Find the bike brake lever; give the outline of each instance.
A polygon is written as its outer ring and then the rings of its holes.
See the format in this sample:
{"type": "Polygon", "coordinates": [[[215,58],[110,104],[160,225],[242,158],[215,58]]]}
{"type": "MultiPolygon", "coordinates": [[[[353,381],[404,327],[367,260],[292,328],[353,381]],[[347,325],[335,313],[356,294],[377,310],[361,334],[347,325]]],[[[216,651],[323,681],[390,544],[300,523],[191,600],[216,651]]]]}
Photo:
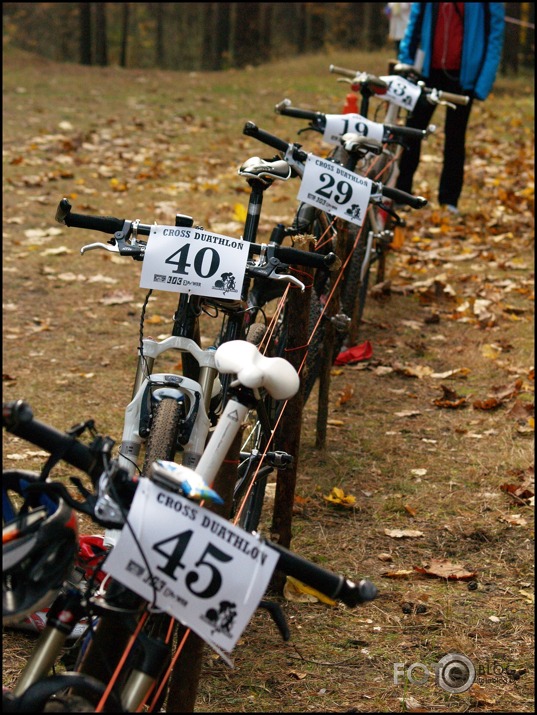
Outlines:
{"type": "Polygon", "coordinates": [[[83,254],[88,251],[98,249],[103,249],[110,252],[119,253],[119,246],[115,245],[106,244],[98,242],[90,244],[84,246],[80,249],[80,253],[83,254]]]}
{"type": "Polygon", "coordinates": [[[305,284],[304,284],[294,276],[287,274],[280,274],[273,272],[269,277],[273,280],[277,280],[286,282],[291,283],[300,288],[303,293],[305,289],[305,284]]]}

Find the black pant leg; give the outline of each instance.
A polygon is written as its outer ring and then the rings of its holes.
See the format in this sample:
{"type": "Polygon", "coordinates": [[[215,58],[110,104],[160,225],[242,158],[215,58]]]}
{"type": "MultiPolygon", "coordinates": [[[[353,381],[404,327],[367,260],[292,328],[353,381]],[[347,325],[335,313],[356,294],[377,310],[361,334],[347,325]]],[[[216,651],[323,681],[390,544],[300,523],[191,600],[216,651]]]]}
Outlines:
{"type": "Polygon", "coordinates": [[[456,206],[462,191],[464,179],[465,149],[466,132],[472,104],[472,100],[465,106],[459,106],[455,109],[447,108],[446,112],[445,131],[442,172],[440,177],[438,198],[440,204],[448,204],[456,206]]]}
{"type": "MultiPolygon", "coordinates": [[[[399,165],[400,172],[396,185],[398,189],[411,193],[414,174],[419,164],[421,152],[421,141],[413,141],[403,152],[399,165]]],[[[435,105],[420,101],[415,108],[411,116],[407,119],[406,126],[415,128],[424,129],[429,125],[435,110],[435,105]]]]}

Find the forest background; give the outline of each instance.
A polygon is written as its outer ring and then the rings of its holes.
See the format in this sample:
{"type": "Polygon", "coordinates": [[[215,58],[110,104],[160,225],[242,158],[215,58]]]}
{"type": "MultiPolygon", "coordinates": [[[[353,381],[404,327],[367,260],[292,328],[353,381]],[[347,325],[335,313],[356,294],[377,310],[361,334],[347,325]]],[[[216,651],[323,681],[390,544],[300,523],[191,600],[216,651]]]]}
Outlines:
{"type": "MultiPolygon", "coordinates": [[[[384,3],[372,2],[271,3],[251,2],[101,3],[97,2],[63,3],[25,3],[3,3],[3,41],[15,47],[36,53],[54,61],[104,66],[115,65],[126,68],[155,68],[169,70],[199,70],[214,71],[258,65],[284,57],[340,49],[378,50],[388,44],[388,22],[384,3]]],[[[534,3],[505,3],[507,19],[502,72],[518,73],[520,66],[532,67],[534,63],[534,3]]]]}

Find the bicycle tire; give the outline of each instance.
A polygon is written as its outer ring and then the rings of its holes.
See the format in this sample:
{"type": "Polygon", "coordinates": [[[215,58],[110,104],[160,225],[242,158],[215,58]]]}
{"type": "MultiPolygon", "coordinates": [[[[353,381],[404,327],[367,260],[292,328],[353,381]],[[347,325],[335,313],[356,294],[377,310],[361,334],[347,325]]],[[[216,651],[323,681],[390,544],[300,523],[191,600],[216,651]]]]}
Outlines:
{"type": "MultiPolygon", "coordinates": [[[[367,216],[360,230],[361,232],[344,275],[341,291],[341,301],[343,312],[351,318],[349,333],[350,342],[355,343],[357,342],[364,311],[369,282],[370,266],[369,264],[362,279],[364,262],[366,258],[368,235],[371,229],[371,223],[367,216]]],[[[354,243],[356,239],[356,231],[351,231],[349,238],[354,243]]],[[[344,341],[340,342],[339,351],[344,347],[344,341]]]]}
{"type": "Polygon", "coordinates": [[[153,407],[151,426],[145,447],[145,456],[142,471],[142,476],[148,476],[151,465],[155,460],[164,460],[173,461],[177,450],[177,436],[182,414],[181,406],[174,398],[164,398],[153,407]]]}

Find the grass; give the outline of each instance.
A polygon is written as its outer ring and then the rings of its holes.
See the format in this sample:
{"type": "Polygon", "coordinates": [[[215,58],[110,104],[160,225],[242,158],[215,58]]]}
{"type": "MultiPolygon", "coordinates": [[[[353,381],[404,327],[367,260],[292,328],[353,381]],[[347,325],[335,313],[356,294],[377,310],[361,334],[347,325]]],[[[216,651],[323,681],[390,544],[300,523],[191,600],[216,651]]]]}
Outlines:
{"type": "MultiPolygon", "coordinates": [[[[368,299],[363,332],[375,350],[370,362],[333,371],[329,417],[344,423],[328,427],[327,449],[315,449],[315,398],[304,411],[297,492],[305,501],[293,519],[293,548],[313,560],[355,579],[370,577],[379,588],[379,599],[360,609],[294,602],[277,596],[291,628],[292,640],[283,644],[265,612],[256,613],[235,651],[233,671],[207,650],[197,709],[209,712],[393,712],[416,708],[410,696],[426,711],[533,711],[533,607],[525,593],[533,593],[533,509],[510,498],[500,486],[516,482],[533,467],[532,409],[520,420],[510,415],[516,399],[533,408],[533,77],[499,78],[492,97],[472,111],[466,183],[461,205],[465,224],[449,224],[434,202],[443,131],[431,139],[417,177],[419,191],[430,198],[430,207],[408,217],[404,246],[388,258],[389,289],[382,300],[368,299]],[[462,652],[479,666],[510,661],[522,675],[502,683],[482,675],[479,685],[460,695],[447,694],[430,680],[424,685],[393,681],[393,663],[433,663],[448,652],[462,652]],[[466,582],[426,577],[413,571],[407,578],[388,578],[386,571],[412,570],[435,558],[447,558],[477,572],[475,591],[466,582]],[[519,395],[492,412],[475,410],[471,403],[518,379],[523,381],[519,395]],[[468,374],[443,379],[411,377],[397,370],[397,365],[428,366],[436,373],[465,368],[468,374]],[[469,400],[465,410],[441,409],[434,406],[442,382],[469,400]],[[457,310],[477,297],[491,300],[492,324],[479,324],[471,310],[457,310]],[[336,485],[356,496],[355,509],[337,509],[322,499],[336,485]],[[412,284],[432,278],[453,288],[455,297],[413,289],[412,284]],[[395,539],[384,533],[386,528],[418,529],[424,537],[395,539]],[[520,527],[503,520],[517,513],[527,518],[520,527]],[[337,398],[350,384],[353,396],[341,406],[337,398]],[[484,349],[492,344],[500,347],[493,359],[484,349]],[[439,323],[425,321],[437,312],[439,323]]],[[[171,223],[175,212],[189,213],[207,228],[230,225],[230,235],[240,235],[233,212],[247,201],[237,168],[245,159],[266,150],[240,133],[248,118],[269,131],[294,139],[299,125],[274,114],[273,105],[288,95],[297,106],[337,113],[347,90],[326,71],[330,63],[384,74],[388,54],[333,53],[281,61],[268,66],[220,73],[178,73],[62,66],[7,49],[4,58],[4,213],[3,217],[4,399],[27,398],[38,416],[62,429],[93,416],[101,432],[119,437],[124,406],[130,398],[138,335],[139,265],[113,261],[105,254],[78,255],[81,243],[103,238],[70,230],[40,240],[27,235],[27,230],[53,228],[57,200],[68,195],[77,211],[171,223]],[[105,306],[101,301],[113,288],[133,294],[129,303],[105,306]],[[83,280],[94,274],[118,281],[114,285],[83,280]],[[70,252],[59,256],[43,252],[63,246],[70,252]],[[60,279],[68,271],[75,280],[60,279]]],[[[282,183],[268,191],[261,230],[292,218],[297,187],[282,183]]],[[[30,649],[32,638],[5,631],[3,683],[10,687],[30,649]]],[[[40,468],[40,459],[11,460],[27,446],[4,434],[4,464],[40,468]]],[[[170,317],[175,298],[159,293],[148,314],[170,317]]],[[[306,133],[299,140],[314,151],[322,145],[306,133]]],[[[442,109],[434,121],[442,127],[442,109]]]]}

